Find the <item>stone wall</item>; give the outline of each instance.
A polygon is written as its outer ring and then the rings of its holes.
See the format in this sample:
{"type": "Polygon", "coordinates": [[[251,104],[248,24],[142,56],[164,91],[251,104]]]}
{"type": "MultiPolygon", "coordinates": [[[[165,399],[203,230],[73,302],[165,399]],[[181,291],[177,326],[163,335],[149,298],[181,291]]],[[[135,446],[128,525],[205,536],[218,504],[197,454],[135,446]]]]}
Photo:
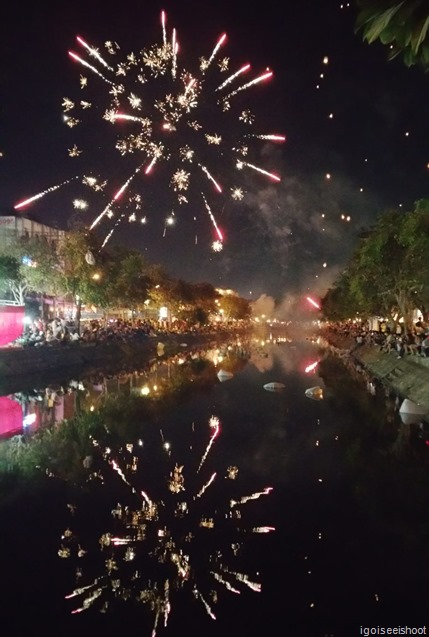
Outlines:
{"type": "Polygon", "coordinates": [[[400,397],[409,399],[427,408],[429,413],[429,358],[412,355],[406,355],[399,360],[395,351],[389,353],[383,352],[376,345],[365,345],[357,346],[354,336],[329,332],[324,332],[323,336],[333,351],[343,356],[350,356],[364,367],[387,386],[392,388],[400,397]]]}
{"type": "Polygon", "coordinates": [[[412,355],[407,355],[399,359],[395,352],[387,353],[380,352],[377,347],[364,345],[356,349],[352,354],[356,359],[385,384],[392,387],[398,395],[404,398],[408,398],[413,401],[424,406],[429,410],[429,359],[427,359],[412,355]]]}

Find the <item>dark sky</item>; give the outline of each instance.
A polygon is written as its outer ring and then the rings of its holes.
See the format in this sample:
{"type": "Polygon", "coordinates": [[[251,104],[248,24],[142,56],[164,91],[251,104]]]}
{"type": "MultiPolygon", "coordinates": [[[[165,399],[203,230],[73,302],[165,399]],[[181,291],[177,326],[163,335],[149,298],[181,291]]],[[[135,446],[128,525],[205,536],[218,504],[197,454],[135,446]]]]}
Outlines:
{"type": "Polygon", "coordinates": [[[207,280],[217,286],[232,287],[250,299],[265,293],[279,299],[291,294],[322,294],[346,260],[361,228],[370,225],[384,208],[401,206],[405,212],[418,199],[429,196],[429,120],[427,113],[429,77],[417,68],[407,69],[399,59],[387,63],[387,50],[379,44],[368,46],[354,30],[355,4],[331,0],[267,1],[256,3],[184,0],[159,4],[155,2],[77,0],[70,3],[49,2],[3,7],[0,23],[1,60],[0,163],[1,177],[0,214],[11,214],[17,203],[40,192],[47,194],[15,212],[64,228],[80,223],[90,225],[130,175],[134,175],[120,204],[113,205],[114,219],[105,215],[96,228],[102,240],[115,228],[109,240],[142,250],[151,262],[162,263],[172,275],[192,281],[207,280]],[[111,102],[111,87],[123,82],[127,93],[142,98],[141,111],[153,124],[153,138],[164,143],[165,161],[160,161],[149,175],[143,174],[148,161],[140,150],[123,156],[115,148],[120,131],[137,134],[141,124],[132,122],[110,124],[101,118],[111,102]],[[76,41],[77,35],[99,50],[105,60],[116,64],[163,41],[160,16],[163,9],[167,13],[166,33],[169,40],[175,27],[179,46],[176,78],[170,73],[140,84],[133,69],[124,79],[107,70],[76,41]],[[199,57],[209,58],[223,32],[228,36],[207,69],[195,109],[169,134],[159,130],[160,115],[153,105],[168,94],[183,93],[182,70],[199,73],[199,57]],[[231,84],[228,93],[271,69],[274,74],[271,80],[249,87],[230,98],[231,110],[223,111],[216,102],[218,85],[248,62],[252,69],[231,84]],[[89,100],[93,107],[80,111],[81,123],[72,129],[64,124],[63,99],[89,100]],[[192,175],[186,204],[179,204],[170,184],[171,175],[181,167],[192,175]],[[191,144],[200,162],[223,187],[219,194],[200,167],[178,161],[180,149],[191,144]],[[237,171],[234,150],[244,140],[249,149],[244,161],[282,177],[279,183],[248,167],[237,171]],[[198,119],[207,133],[223,137],[220,146],[203,143],[204,137],[185,124],[198,119]],[[224,239],[222,252],[213,252],[216,229],[204,204],[203,194],[224,239]],[[82,176],[91,174],[108,183],[98,193],[82,184],[82,176]],[[285,134],[286,142],[279,145],[242,134],[285,134]],[[111,84],[68,56],[69,49],[98,69],[111,84]],[[255,119],[251,127],[238,119],[243,111],[251,111],[255,119]],[[116,42],[121,50],[112,57],[104,47],[106,41],[116,42]],[[241,187],[246,197],[237,201],[230,197],[230,188],[241,187]],[[74,144],[83,152],[78,158],[68,156],[74,144]],[[221,72],[217,63],[229,57],[228,70],[221,72]],[[89,206],[84,212],[75,207],[79,198],[89,206]],[[80,89],[80,76],[88,77],[88,89],[80,89]],[[166,218],[173,212],[175,224],[166,227],[166,218]],[[137,205],[135,222],[127,221],[137,205]]]}

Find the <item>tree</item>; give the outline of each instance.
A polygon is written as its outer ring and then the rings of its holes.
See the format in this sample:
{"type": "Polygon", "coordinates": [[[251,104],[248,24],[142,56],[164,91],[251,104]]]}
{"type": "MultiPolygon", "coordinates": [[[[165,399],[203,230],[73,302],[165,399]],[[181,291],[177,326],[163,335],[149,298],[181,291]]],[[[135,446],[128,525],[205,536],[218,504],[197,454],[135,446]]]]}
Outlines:
{"type": "Polygon", "coordinates": [[[223,312],[224,315],[227,320],[245,320],[250,318],[252,312],[251,309],[251,303],[247,299],[234,295],[224,295],[220,302],[220,308],[223,312]]]}
{"type": "Polygon", "coordinates": [[[325,319],[333,321],[342,321],[347,320],[355,316],[359,312],[363,317],[370,312],[368,307],[364,307],[362,303],[358,300],[353,292],[352,285],[352,270],[346,268],[332,287],[328,289],[325,295],[321,301],[322,314],[325,319]]]}
{"type": "Polygon", "coordinates": [[[82,228],[71,232],[67,232],[58,249],[59,267],[59,286],[62,294],[69,295],[76,304],[77,309],[76,318],[78,329],[80,331],[81,304],[90,303],[98,303],[105,292],[105,288],[99,284],[94,275],[96,271],[94,270],[95,264],[87,256],[99,253],[97,239],[82,228]]]}
{"type": "Polygon", "coordinates": [[[410,254],[406,247],[401,239],[401,232],[405,217],[404,213],[397,211],[388,211],[381,216],[369,235],[362,243],[356,256],[357,265],[356,274],[351,284],[351,288],[355,293],[358,299],[367,303],[369,308],[379,314],[398,312],[404,319],[406,330],[411,327],[414,304],[413,294],[416,284],[416,278],[409,258],[410,254]]]}
{"type": "Polygon", "coordinates": [[[414,272],[415,281],[413,289],[414,299],[414,305],[419,307],[423,314],[427,316],[429,312],[429,261],[428,257],[429,253],[429,200],[423,199],[416,202],[414,211],[406,216],[402,226],[400,238],[402,242],[408,251],[408,258],[410,262],[410,268],[414,272]]]}
{"type": "Polygon", "coordinates": [[[19,244],[18,253],[22,262],[21,271],[22,277],[26,282],[29,290],[38,294],[55,296],[59,293],[61,285],[60,278],[60,271],[56,246],[48,242],[44,237],[40,238],[35,237],[28,239],[20,239],[19,244]]]}
{"type": "Polygon", "coordinates": [[[357,0],[359,9],[354,30],[363,32],[363,40],[370,44],[377,41],[389,46],[388,60],[391,60],[402,54],[405,66],[421,65],[425,71],[429,71],[429,5],[427,0],[357,0]]]}
{"type": "Polygon", "coordinates": [[[51,244],[43,238],[26,238],[22,237],[4,246],[2,250],[3,256],[11,258],[16,261],[18,267],[15,278],[9,281],[9,286],[17,302],[24,303],[25,297],[29,293],[57,295],[59,286],[58,259],[55,246],[51,244]]]}
{"type": "Polygon", "coordinates": [[[151,284],[150,269],[145,257],[140,253],[136,251],[130,251],[124,248],[116,248],[109,258],[106,271],[104,284],[112,306],[123,308],[131,309],[133,312],[144,307],[144,304],[148,297],[151,284]]]}
{"type": "Polygon", "coordinates": [[[14,257],[6,255],[0,255],[0,292],[4,294],[11,294],[14,301],[23,306],[25,302],[25,294],[27,290],[27,286],[21,275],[19,261],[14,257]]]}
{"type": "Polygon", "coordinates": [[[354,303],[355,309],[352,315],[358,311],[367,316],[371,314],[386,315],[398,314],[403,318],[406,331],[411,331],[413,324],[413,314],[418,302],[429,300],[429,286],[428,282],[429,266],[427,256],[429,252],[429,200],[417,201],[414,211],[407,213],[396,211],[387,211],[380,216],[375,225],[361,240],[346,271],[321,303],[325,313],[341,315],[346,304],[354,303]]]}
{"type": "Polygon", "coordinates": [[[178,317],[185,319],[187,315],[194,307],[193,303],[194,299],[193,292],[191,284],[181,279],[173,279],[169,278],[164,283],[157,291],[162,292],[162,296],[164,300],[164,304],[168,306],[173,314],[178,317]]]}
{"type": "Polygon", "coordinates": [[[8,285],[10,280],[17,280],[20,276],[20,271],[19,269],[20,265],[17,259],[11,256],[5,255],[0,255],[0,290],[8,290],[8,285]]]}
{"type": "Polygon", "coordinates": [[[198,283],[191,284],[191,290],[193,299],[192,301],[195,314],[193,322],[196,323],[205,324],[209,322],[209,316],[215,312],[217,308],[216,305],[216,300],[218,300],[219,295],[214,286],[209,283],[203,282],[198,283]]]}

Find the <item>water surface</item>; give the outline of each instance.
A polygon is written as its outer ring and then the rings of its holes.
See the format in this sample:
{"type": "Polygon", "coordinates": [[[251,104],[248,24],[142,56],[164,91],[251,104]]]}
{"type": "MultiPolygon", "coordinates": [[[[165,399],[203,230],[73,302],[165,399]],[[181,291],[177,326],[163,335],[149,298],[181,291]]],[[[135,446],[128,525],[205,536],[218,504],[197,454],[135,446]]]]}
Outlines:
{"type": "Polygon", "coordinates": [[[427,449],[415,426],[401,424],[394,398],[380,389],[375,397],[369,393],[360,373],[325,355],[314,342],[285,340],[273,343],[254,340],[214,351],[180,355],[137,373],[110,378],[75,379],[68,391],[54,386],[55,400],[46,399],[46,387],[20,397],[25,415],[37,413],[22,443],[15,437],[16,447],[33,444],[30,429],[82,411],[95,416],[107,398],[119,406],[102,424],[66,430],[60,443],[44,436],[38,450],[39,473],[15,476],[9,442],[4,442],[1,462],[0,549],[2,568],[2,613],[10,635],[30,622],[37,635],[47,624],[61,635],[93,630],[96,635],[137,629],[141,635],[255,635],[264,632],[287,635],[360,635],[363,626],[424,626],[428,585],[428,478],[427,449]],[[304,392],[315,385],[323,389],[323,400],[310,400],[304,392]],[[234,373],[231,379],[221,383],[216,374],[222,367],[234,373]],[[270,392],[262,387],[271,381],[284,384],[282,391],[270,392]],[[147,404],[136,411],[135,399],[147,404]]]}

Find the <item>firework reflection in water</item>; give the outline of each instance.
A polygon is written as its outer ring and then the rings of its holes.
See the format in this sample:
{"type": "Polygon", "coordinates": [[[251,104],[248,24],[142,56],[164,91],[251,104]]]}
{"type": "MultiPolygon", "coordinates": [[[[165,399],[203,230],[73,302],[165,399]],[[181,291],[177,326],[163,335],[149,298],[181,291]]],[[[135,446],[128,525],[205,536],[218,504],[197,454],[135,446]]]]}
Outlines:
{"type": "MultiPolygon", "coordinates": [[[[255,525],[255,519],[246,510],[251,502],[271,493],[271,487],[245,495],[240,491],[239,468],[230,464],[221,474],[214,470],[208,457],[220,433],[220,423],[216,416],[209,418],[210,437],[200,456],[194,452],[200,443],[193,440],[180,463],[160,430],[160,437],[123,445],[102,446],[94,440],[94,468],[90,474],[79,504],[68,505],[71,515],[70,526],[62,533],[59,557],[71,559],[75,564],[76,583],[74,590],[65,597],[73,602],[72,614],[93,608],[103,612],[124,602],[147,604],[154,615],[152,636],[162,624],[166,627],[175,594],[186,590],[200,602],[211,619],[216,619],[214,608],[223,591],[238,594],[244,589],[260,592],[261,585],[256,576],[252,576],[240,569],[244,540],[253,534],[264,534],[273,531],[273,527],[255,525]]],[[[197,432],[192,424],[193,437],[197,432]]]]}

